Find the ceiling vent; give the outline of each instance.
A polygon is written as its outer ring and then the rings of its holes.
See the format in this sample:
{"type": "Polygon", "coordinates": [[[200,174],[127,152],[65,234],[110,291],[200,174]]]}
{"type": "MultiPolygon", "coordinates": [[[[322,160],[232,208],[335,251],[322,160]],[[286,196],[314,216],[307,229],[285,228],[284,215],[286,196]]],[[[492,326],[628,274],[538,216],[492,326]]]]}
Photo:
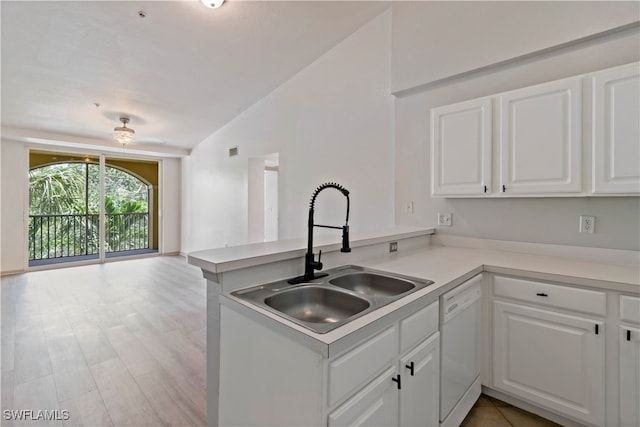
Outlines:
{"type": "Polygon", "coordinates": [[[235,147],[229,148],[229,157],[233,157],[238,155],[238,148],[237,146],[235,147]]]}

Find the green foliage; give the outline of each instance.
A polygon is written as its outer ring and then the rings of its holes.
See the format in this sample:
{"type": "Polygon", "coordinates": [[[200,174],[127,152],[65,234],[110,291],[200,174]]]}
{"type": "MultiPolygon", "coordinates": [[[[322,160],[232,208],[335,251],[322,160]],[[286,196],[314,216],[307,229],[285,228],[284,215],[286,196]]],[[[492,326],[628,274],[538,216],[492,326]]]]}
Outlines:
{"type": "Polygon", "coordinates": [[[129,200],[121,201],[117,203],[109,196],[105,196],[105,214],[122,213],[142,213],[147,211],[146,203],[142,201],[138,200],[129,200]]]}
{"type": "Polygon", "coordinates": [[[30,177],[29,200],[29,214],[61,214],[86,213],[85,194],[85,172],[83,164],[65,164],[63,165],[55,165],[34,169],[29,172],[30,177]]]}
{"type": "MultiPolygon", "coordinates": [[[[29,172],[30,180],[30,190],[29,211],[31,215],[62,214],[99,213],[99,165],[95,164],[75,163],[66,163],[46,166],[33,169],[29,172]]],[[[148,186],[131,174],[116,168],[107,166],[105,170],[105,207],[107,213],[122,212],[146,212],[148,208],[148,186]]]]}
{"type": "MultiPolygon", "coordinates": [[[[143,182],[132,175],[119,169],[111,167],[107,167],[105,173],[105,193],[109,199],[113,202],[113,212],[146,212],[148,209],[148,186],[143,182]]],[[[107,202],[105,197],[105,203],[107,202]]]]}

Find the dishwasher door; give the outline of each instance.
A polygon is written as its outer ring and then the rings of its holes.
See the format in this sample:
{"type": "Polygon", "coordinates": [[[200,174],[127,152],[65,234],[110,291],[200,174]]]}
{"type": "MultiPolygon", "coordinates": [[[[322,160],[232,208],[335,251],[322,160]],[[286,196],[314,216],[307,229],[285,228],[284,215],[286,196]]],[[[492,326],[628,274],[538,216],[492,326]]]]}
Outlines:
{"type": "Polygon", "coordinates": [[[478,276],[471,279],[443,296],[442,305],[443,309],[441,335],[441,379],[440,422],[445,421],[455,406],[478,378],[480,369],[481,306],[480,301],[481,292],[480,283],[482,278],[478,276]]]}

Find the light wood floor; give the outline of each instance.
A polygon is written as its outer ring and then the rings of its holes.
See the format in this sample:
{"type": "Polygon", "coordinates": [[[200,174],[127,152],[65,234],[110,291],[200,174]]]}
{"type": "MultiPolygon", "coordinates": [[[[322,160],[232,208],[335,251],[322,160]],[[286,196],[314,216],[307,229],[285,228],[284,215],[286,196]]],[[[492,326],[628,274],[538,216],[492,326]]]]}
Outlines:
{"type": "MultiPolygon", "coordinates": [[[[187,264],[183,257],[157,257],[145,259],[36,272],[2,278],[1,381],[2,407],[1,426],[176,426],[193,427],[206,425],[206,290],[200,270],[187,264]],[[68,410],[70,417],[67,421],[12,422],[5,419],[6,410],[68,410]]],[[[555,424],[486,396],[481,396],[462,426],[549,427],[555,424]]]]}
{"type": "Polygon", "coordinates": [[[145,259],[36,272],[2,278],[2,368],[2,426],[34,425],[43,426],[202,426],[206,425],[206,290],[200,270],[187,264],[183,257],[156,257],[145,259]],[[4,409],[45,410],[69,410],[70,419],[66,421],[12,422],[5,419],[4,409]]]}

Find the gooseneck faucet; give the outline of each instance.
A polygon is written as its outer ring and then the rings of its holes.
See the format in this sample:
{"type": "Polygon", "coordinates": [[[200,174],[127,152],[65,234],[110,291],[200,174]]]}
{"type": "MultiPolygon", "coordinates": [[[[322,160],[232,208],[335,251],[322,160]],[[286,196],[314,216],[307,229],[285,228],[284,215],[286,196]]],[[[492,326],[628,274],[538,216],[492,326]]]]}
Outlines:
{"type": "Polygon", "coordinates": [[[321,261],[322,250],[319,254],[317,262],[313,253],[313,231],[314,227],[337,229],[342,229],[342,245],[341,252],[351,252],[349,245],[349,229],[348,224],[350,203],[349,198],[349,191],[342,186],[331,182],[320,185],[314,192],[311,198],[308,217],[308,238],[307,251],[305,255],[305,270],[304,275],[291,279],[288,282],[292,284],[302,283],[313,279],[327,276],[327,273],[315,274],[313,270],[320,270],[324,267],[321,261]],[[314,211],[316,198],[320,192],[328,188],[333,188],[338,190],[347,198],[347,204],[345,225],[341,227],[335,226],[314,224],[314,211]]]}

